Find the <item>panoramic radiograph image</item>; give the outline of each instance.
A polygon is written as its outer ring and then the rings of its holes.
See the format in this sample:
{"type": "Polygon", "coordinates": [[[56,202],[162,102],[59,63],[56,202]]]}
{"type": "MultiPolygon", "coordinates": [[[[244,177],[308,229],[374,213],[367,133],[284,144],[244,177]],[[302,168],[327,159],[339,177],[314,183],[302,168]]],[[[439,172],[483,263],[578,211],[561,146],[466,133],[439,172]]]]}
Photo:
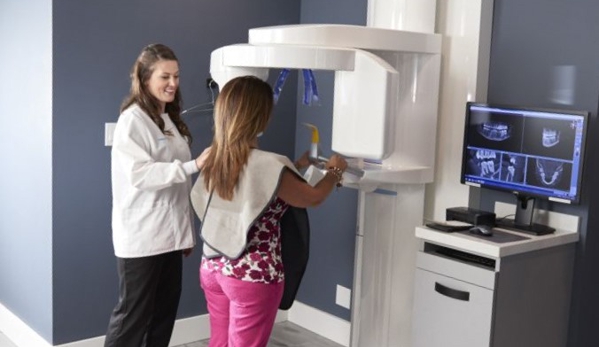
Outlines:
{"type": "Polygon", "coordinates": [[[520,152],[522,145],[522,119],[511,114],[478,111],[471,114],[469,122],[468,137],[467,141],[470,146],[510,152],[520,152]]]}
{"type": "Polygon", "coordinates": [[[510,138],[512,128],[510,124],[503,122],[493,122],[490,121],[479,124],[478,129],[478,133],[487,139],[491,141],[504,141],[510,138]]]}

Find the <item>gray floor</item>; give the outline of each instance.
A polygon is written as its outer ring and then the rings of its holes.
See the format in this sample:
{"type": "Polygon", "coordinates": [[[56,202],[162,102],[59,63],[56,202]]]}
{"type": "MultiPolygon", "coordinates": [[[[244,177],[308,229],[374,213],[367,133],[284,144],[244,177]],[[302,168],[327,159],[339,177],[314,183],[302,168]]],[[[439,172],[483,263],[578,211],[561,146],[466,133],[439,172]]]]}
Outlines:
{"type": "MultiPolygon", "coordinates": [[[[290,322],[282,322],[276,324],[271,335],[269,342],[268,347],[341,347],[341,345],[318,335],[297,325],[290,322]]],[[[179,347],[208,347],[208,340],[191,343],[179,347]]]]}
{"type": "MultiPolygon", "coordinates": [[[[341,347],[341,345],[320,336],[295,324],[288,322],[282,322],[276,324],[274,328],[269,342],[268,347],[341,347]]],[[[0,332],[0,347],[16,347],[5,335],[0,332]]],[[[207,347],[209,341],[205,340],[178,346],[176,347],[207,347]]]]}

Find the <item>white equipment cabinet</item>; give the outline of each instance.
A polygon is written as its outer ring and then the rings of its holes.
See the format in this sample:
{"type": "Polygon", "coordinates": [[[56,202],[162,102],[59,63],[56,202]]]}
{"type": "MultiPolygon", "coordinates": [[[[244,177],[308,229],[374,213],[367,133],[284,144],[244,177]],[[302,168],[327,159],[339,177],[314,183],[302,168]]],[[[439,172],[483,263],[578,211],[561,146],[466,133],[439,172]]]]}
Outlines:
{"type": "Polygon", "coordinates": [[[493,238],[471,235],[467,232],[447,233],[418,226],[415,233],[422,243],[417,256],[414,288],[415,294],[413,313],[412,340],[414,347],[504,347],[525,346],[562,347],[567,345],[569,309],[575,251],[575,244],[578,240],[578,232],[559,231],[552,235],[538,236],[525,235],[497,229],[493,237],[516,235],[526,237],[526,239],[500,243],[492,242],[493,238]]]}
{"type": "Polygon", "coordinates": [[[490,342],[495,276],[494,269],[470,265],[459,261],[453,261],[423,252],[418,255],[415,279],[415,297],[414,328],[416,332],[414,339],[414,346],[458,346],[462,347],[473,346],[489,346],[490,342]],[[454,272],[458,274],[454,279],[448,272],[454,272]]]}

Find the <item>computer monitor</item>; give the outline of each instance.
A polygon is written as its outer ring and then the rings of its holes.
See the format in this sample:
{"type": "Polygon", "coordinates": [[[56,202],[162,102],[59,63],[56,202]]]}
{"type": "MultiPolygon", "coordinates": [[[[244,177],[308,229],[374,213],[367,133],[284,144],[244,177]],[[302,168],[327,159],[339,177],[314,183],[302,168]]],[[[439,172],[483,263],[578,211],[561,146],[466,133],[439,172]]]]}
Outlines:
{"type": "Polygon", "coordinates": [[[552,110],[493,105],[470,102],[466,105],[465,129],[463,147],[461,182],[473,186],[513,192],[517,199],[515,218],[498,219],[497,223],[499,227],[533,233],[539,235],[554,232],[553,228],[533,222],[533,215],[535,198],[541,198],[562,203],[577,204],[580,199],[584,152],[589,115],[588,111],[552,110]]]}

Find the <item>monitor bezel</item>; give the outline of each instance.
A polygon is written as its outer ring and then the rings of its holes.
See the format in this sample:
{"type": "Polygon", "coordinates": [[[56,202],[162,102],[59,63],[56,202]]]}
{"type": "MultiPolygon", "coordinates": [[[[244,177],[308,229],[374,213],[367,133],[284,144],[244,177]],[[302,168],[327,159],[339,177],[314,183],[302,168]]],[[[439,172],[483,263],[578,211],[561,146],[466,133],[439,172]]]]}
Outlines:
{"type": "Polygon", "coordinates": [[[517,196],[523,196],[543,199],[551,201],[574,205],[578,205],[581,200],[583,181],[583,174],[586,167],[586,147],[590,117],[590,111],[573,109],[546,108],[488,103],[475,102],[471,101],[466,103],[464,123],[464,129],[462,145],[462,155],[460,181],[462,184],[500,191],[513,193],[517,196]],[[583,130],[580,154],[580,160],[577,180],[578,184],[574,199],[560,198],[552,196],[540,194],[533,192],[527,192],[488,184],[484,183],[478,184],[466,181],[466,172],[468,149],[467,145],[471,111],[471,106],[491,108],[513,111],[536,112],[541,112],[570,115],[581,116],[584,118],[583,130]]]}

